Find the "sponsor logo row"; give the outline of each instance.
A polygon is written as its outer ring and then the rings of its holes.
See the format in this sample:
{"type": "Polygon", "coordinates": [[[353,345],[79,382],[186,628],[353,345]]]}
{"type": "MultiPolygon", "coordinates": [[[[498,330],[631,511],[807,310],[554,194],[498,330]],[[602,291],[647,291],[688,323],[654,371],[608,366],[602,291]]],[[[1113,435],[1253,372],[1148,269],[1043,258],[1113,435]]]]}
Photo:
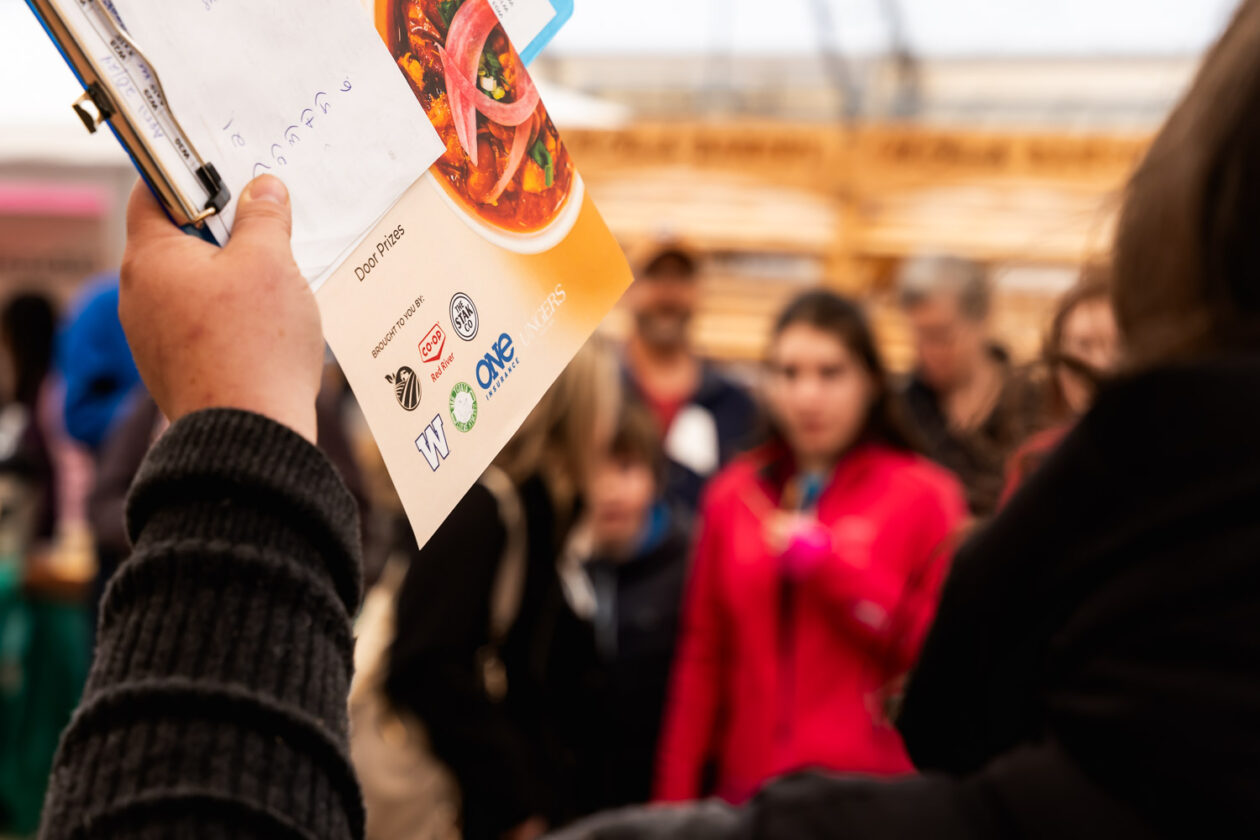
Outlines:
{"type": "MultiPolygon", "coordinates": [[[[473,367],[473,378],[481,390],[483,399],[488,403],[503,388],[520,363],[519,349],[511,333],[503,332],[485,345],[485,350],[473,367]]],[[[442,323],[435,323],[418,345],[421,361],[429,367],[423,369],[432,384],[437,383],[456,363],[456,349],[447,347],[448,333],[442,323]]],[[[437,471],[451,453],[445,418],[440,413],[427,423],[415,441],[416,448],[432,471],[437,471]]],[[[447,409],[451,425],[461,433],[470,432],[477,424],[479,409],[478,397],[469,383],[459,380],[451,389],[447,409]]],[[[464,343],[476,340],[480,332],[480,320],[476,305],[469,295],[460,291],[451,298],[448,311],[450,328],[464,343]]],[[[386,377],[402,410],[413,412],[420,406],[422,390],[419,374],[411,366],[403,366],[386,377]]],[[[555,288],[525,322],[524,329],[527,345],[550,329],[555,310],[565,302],[567,295],[561,284],[555,288]]]]}

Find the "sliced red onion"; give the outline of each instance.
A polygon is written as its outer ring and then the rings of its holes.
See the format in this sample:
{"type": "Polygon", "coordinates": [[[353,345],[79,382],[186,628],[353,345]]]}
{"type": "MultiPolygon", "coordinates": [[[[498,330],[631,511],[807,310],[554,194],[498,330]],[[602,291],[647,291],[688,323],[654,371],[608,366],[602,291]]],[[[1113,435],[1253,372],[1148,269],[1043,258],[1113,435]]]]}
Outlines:
{"type": "Polygon", "coordinates": [[[465,97],[457,80],[459,75],[452,62],[448,60],[448,54],[439,46],[438,48],[443,61],[447,95],[458,140],[469,158],[473,166],[477,166],[478,160],[476,122],[476,109],[465,97]]]}
{"type": "MultiPolygon", "coordinates": [[[[454,61],[443,61],[448,93],[459,85],[457,76],[462,75],[465,79],[476,78],[478,64],[486,41],[490,33],[500,22],[487,0],[466,0],[453,17],[448,32],[445,47],[447,53],[454,61]]],[[[476,114],[475,100],[459,95],[460,111],[453,111],[460,141],[474,166],[478,165],[476,114]],[[459,125],[463,125],[463,136],[458,131],[459,125]]]]}
{"type": "Polygon", "coordinates": [[[514,138],[507,165],[499,180],[489,194],[486,203],[496,202],[510,183],[524,161],[533,134],[534,122],[531,118],[528,124],[516,126],[514,130],[514,138]]]}
{"type": "MultiPolygon", "coordinates": [[[[473,103],[474,108],[484,114],[492,121],[506,127],[512,127],[520,125],[530,118],[538,107],[539,97],[538,92],[527,74],[522,74],[518,98],[509,104],[495,100],[476,87],[473,81],[457,71],[445,73],[449,92],[453,86],[459,88],[460,95],[465,101],[473,103]]],[[[448,58],[449,53],[439,46],[438,50],[442,57],[444,67],[454,66],[454,62],[448,58]]]]}

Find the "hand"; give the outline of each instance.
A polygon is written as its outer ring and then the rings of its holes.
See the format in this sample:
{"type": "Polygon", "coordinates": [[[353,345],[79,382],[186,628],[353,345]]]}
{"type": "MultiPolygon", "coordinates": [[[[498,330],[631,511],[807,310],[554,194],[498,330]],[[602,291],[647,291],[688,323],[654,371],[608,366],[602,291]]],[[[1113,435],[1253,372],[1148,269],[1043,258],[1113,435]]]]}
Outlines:
{"type": "Polygon", "coordinates": [[[793,511],[785,511],[777,510],[770,514],[764,524],[764,539],[769,550],[776,556],[781,556],[789,547],[798,534],[811,528],[814,523],[814,519],[806,515],[793,511]]]}
{"type": "Polygon", "coordinates": [[[319,312],[312,292],[296,266],[291,249],[291,209],[287,190],[279,179],[264,175],[248,184],[240,198],[231,239],[222,249],[184,233],[169,220],[143,183],[133,190],[127,215],[127,241],[121,276],[120,317],[139,371],[155,401],[171,422],[200,409],[223,407],[252,411],[288,426],[314,443],[316,435],[315,402],[323,366],[324,348],[319,312]]]}
{"type": "Polygon", "coordinates": [[[547,823],[541,817],[533,817],[523,822],[503,835],[503,840],[538,840],[547,830],[547,823]]]}
{"type": "Polygon", "coordinates": [[[779,559],[781,568],[789,580],[804,581],[832,555],[832,532],[814,518],[793,512],[776,512],[766,524],[766,540],[769,547],[779,559]]]}

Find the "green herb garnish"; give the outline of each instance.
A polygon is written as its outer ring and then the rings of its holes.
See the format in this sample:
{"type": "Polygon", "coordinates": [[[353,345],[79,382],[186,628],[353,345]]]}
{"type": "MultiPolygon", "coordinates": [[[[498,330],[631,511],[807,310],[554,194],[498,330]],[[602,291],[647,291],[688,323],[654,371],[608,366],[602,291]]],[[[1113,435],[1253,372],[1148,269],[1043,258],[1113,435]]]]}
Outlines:
{"type": "Polygon", "coordinates": [[[503,71],[501,63],[497,55],[494,51],[488,49],[483,51],[481,58],[481,70],[483,75],[494,76],[497,78],[501,78],[503,71]]]}
{"type": "Polygon", "coordinates": [[[546,147],[544,142],[540,137],[531,148],[529,153],[531,158],[545,171],[545,186],[549,187],[553,186],[555,178],[555,167],[553,157],[546,147]]]}
{"type": "Polygon", "coordinates": [[[506,86],[503,76],[503,68],[497,55],[492,50],[485,50],[480,59],[477,78],[478,82],[477,87],[487,96],[496,100],[501,100],[507,95],[506,86]],[[489,80],[489,87],[482,81],[489,80]]]}
{"type": "Polygon", "coordinates": [[[464,1],[465,0],[440,0],[438,7],[439,13],[446,27],[449,27],[454,16],[464,1]]]}

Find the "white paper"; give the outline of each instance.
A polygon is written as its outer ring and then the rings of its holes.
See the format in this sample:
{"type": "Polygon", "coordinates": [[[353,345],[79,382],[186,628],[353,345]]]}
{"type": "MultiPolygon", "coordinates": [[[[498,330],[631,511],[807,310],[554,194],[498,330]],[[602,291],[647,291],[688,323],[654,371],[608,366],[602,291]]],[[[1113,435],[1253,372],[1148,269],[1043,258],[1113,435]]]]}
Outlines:
{"type": "Polygon", "coordinates": [[[497,15],[510,41],[521,50],[528,46],[555,17],[555,10],[548,0],[490,0],[490,5],[497,15]]]}
{"type": "Polygon", "coordinates": [[[283,179],[291,192],[294,210],[293,252],[304,275],[317,287],[409,187],[441,156],[444,147],[391,55],[355,0],[112,0],[131,35],[161,76],[170,108],[201,155],[214,163],[234,195],[220,222],[230,231],[239,193],[254,176],[267,172],[283,179]]]}

